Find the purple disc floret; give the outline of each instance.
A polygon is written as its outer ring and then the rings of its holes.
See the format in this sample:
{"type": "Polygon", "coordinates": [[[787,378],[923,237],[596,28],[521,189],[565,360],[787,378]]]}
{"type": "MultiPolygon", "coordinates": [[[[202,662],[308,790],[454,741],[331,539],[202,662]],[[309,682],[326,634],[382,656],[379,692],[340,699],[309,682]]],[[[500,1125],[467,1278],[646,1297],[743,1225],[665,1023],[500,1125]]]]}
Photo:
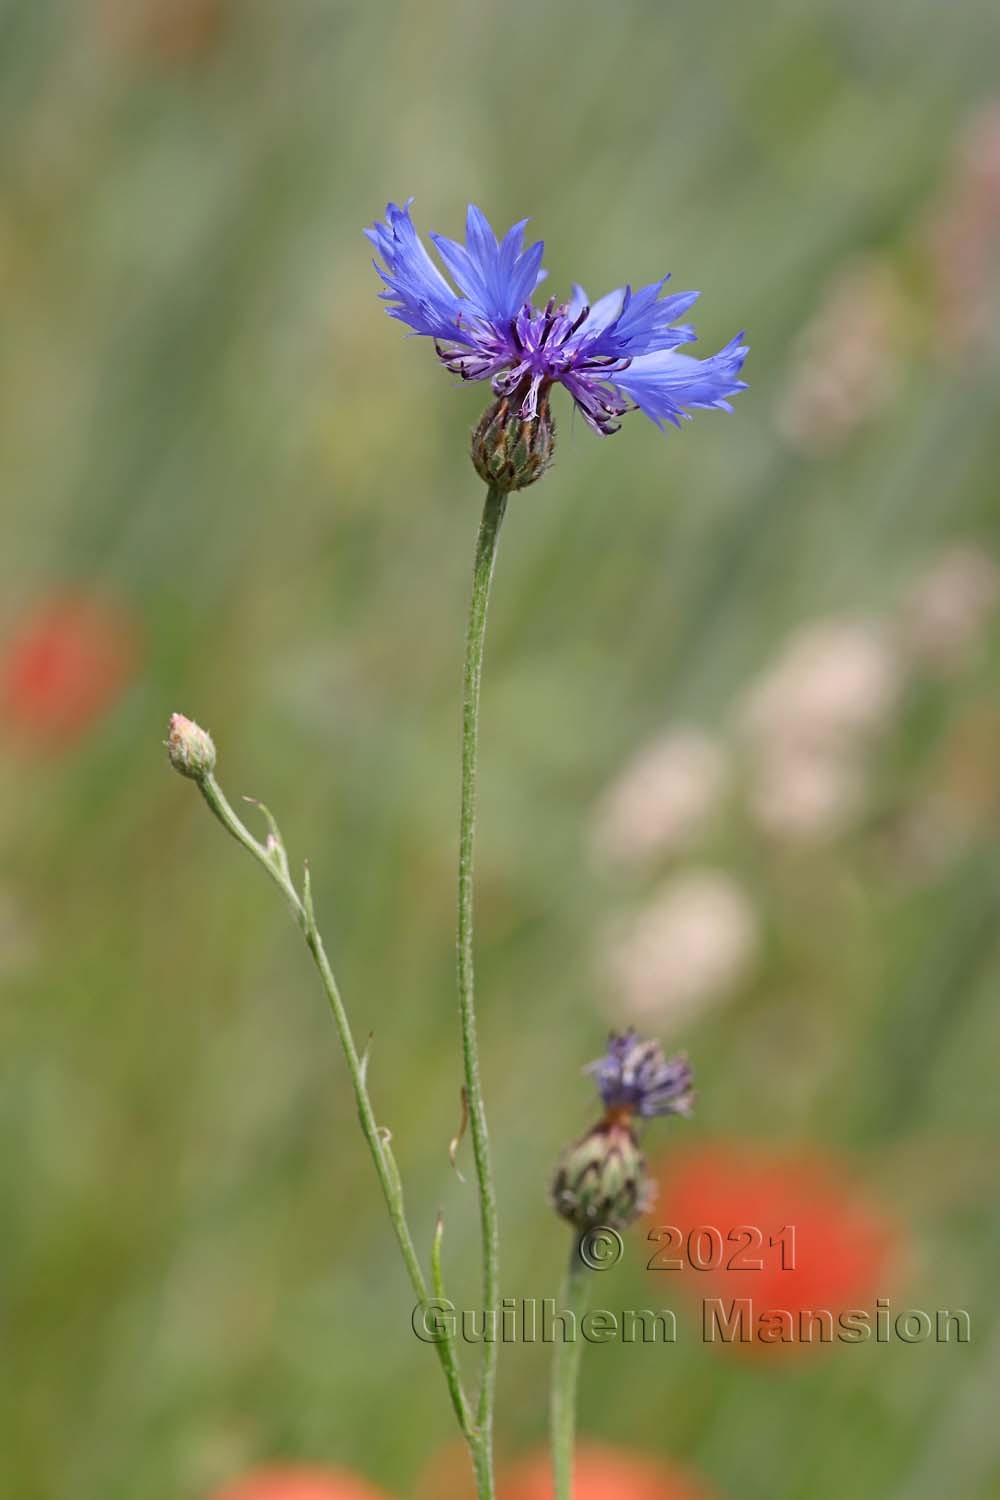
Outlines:
{"type": "Polygon", "coordinates": [[[542,241],[523,248],[524,221],[518,222],[499,241],[480,209],[469,205],[465,245],[436,234],[430,237],[459,291],[454,290],[432,259],[412,224],[409,201],[402,207],[389,203],[385,220],[364,231],[376,249],[375,267],[383,282],[387,311],[418,334],[433,338],[439,359],[453,373],[467,380],[490,380],[496,397],[510,397],[522,419],[534,418],[553,384],[562,383],[591,427],[602,436],[617,431],[622,414],[640,409],[661,428],[668,422],[678,427],[694,408],[730,409],[728,398],[747,387],[739,375],[748,350],[739,334],[717,354],[702,360],[677,351],[697,338],[691,326],[677,322],[699,297],[697,291],[662,296],[667,276],[634,292],[628,285],[591,303],[579,285],[564,303],[551,296],[541,307],[531,299],[546,273],[541,269],[542,241]]]}
{"type": "Polygon", "coordinates": [[[631,1030],[623,1034],[611,1034],[606,1054],[584,1070],[594,1078],[606,1109],[610,1112],[624,1111],[645,1118],[671,1114],[690,1115],[693,1105],[692,1072],[686,1056],[682,1053],[666,1059],[658,1042],[643,1040],[631,1030]]]}

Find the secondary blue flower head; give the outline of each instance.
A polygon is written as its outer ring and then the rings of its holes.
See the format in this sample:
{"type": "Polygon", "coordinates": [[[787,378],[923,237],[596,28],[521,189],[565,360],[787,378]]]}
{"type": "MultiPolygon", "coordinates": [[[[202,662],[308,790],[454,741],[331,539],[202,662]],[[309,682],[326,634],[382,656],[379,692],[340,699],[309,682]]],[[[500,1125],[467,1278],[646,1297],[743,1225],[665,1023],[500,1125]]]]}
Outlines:
{"type": "Polygon", "coordinates": [[[666,1060],[658,1042],[642,1040],[631,1030],[623,1034],[611,1034],[606,1054],[584,1070],[594,1077],[606,1109],[609,1113],[652,1117],[670,1114],[689,1115],[693,1106],[692,1075],[687,1058],[682,1053],[666,1060]]]}
{"type": "Polygon", "coordinates": [[[439,359],[452,372],[468,380],[490,379],[496,397],[508,399],[514,416],[529,421],[543,411],[551,385],[562,383],[591,427],[603,436],[618,431],[619,418],[629,410],[641,410],[661,428],[668,422],[678,427],[694,408],[730,408],[728,398],[746,387],[739,375],[748,350],[736,337],[717,354],[700,361],[677,350],[697,337],[689,325],[677,323],[700,294],[691,292],[662,296],[667,276],[635,292],[628,285],[591,303],[578,285],[569,300],[536,306],[531,297],[546,273],[541,269],[542,241],[523,248],[524,220],[514,225],[499,241],[479,208],[469,206],[465,245],[435,234],[430,237],[459,291],[455,291],[433,261],[410,220],[410,200],[402,207],[389,203],[385,220],[364,231],[379,253],[374,265],[386,286],[381,294],[389,313],[419,334],[433,338],[439,359]]]}

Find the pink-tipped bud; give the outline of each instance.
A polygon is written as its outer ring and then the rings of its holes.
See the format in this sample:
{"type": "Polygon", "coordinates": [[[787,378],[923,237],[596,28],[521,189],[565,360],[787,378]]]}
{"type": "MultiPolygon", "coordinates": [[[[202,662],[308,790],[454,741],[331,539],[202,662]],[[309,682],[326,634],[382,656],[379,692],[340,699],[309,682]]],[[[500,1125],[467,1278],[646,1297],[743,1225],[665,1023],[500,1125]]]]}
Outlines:
{"type": "Polygon", "coordinates": [[[170,719],[168,738],[166,742],[170,761],[175,770],[186,777],[200,781],[213,772],[216,762],[216,750],[210,735],[195,722],[181,714],[175,712],[170,719]]]}

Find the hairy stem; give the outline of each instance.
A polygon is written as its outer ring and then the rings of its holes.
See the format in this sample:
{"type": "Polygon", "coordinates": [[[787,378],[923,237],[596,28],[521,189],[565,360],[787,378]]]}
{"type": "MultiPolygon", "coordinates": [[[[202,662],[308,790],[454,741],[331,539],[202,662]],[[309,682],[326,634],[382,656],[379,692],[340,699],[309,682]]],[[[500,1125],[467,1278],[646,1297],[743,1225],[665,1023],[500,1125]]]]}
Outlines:
{"type": "MultiPolygon", "coordinates": [[[[272,831],[264,845],[254,838],[231,807],[214,776],[210,772],[197,781],[206,803],[226,830],[260,862],[287,899],[318,970],[347,1063],[362,1131],[368,1144],[409,1279],[420,1304],[428,1303],[428,1289],[406,1218],[401,1180],[390,1144],[390,1133],[376,1121],[365,1081],[367,1058],[359,1055],[340,992],[315,919],[307,869],[301,897],[291,880],[286,854],[276,825],[265,807],[260,808],[272,831]]],[[[485,1442],[474,1424],[461,1381],[453,1338],[445,1337],[434,1340],[457,1419],[478,1467],[485,1442]]],[[[440,1269],[440,1225],[433,1253],[435,1289],[442,1296],[440,1269]]]]}
{"type": "Polygon", "coordinates": [[[572,1500],[577,1388],[583,1341],[580,1334],[579,1323],[587,1308],[590,1290],[590,1274],[580,1252],[580,1237],[575,1236],[560,1296],[560,1310],[566,1310],[572,1315],[567,1335],[555,1344],[550,1409],[554,1500],[572,1500]]]}
{"type": "MultiPolygon", "coordinates": [[[[506,493],[490,486],[486,498],[476,546],[465,658],[462,749],[461,807],[458,882],[458,985],[464,1073],[474,1160],[479,1193],[482,1249],[482,1301],[487,1318],[499,1303],[499,1261],[496,1199],[492,1176],[487,1125],[480,1072],[474,998],[473,857],[476,812],[479,708],[487,609],[500,529],[506,507],[506,493]]],[[[496,1379],[497,1342],[489,1341],[483,1343],[477,1423],[490,1462],[496,1379]]],[[[489,1488],[479,1493],[492,1496],[492,1474],[487,1476],[489,1488]]]]}

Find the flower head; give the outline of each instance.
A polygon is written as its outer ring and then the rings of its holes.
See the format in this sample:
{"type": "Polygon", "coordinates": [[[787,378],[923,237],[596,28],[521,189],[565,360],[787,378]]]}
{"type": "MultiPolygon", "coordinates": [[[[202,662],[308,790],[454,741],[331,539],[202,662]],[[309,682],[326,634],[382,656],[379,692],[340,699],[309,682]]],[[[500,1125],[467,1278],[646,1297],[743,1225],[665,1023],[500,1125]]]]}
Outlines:
{"type": "Polygon", "coordinates": [[[659,1044],[654,1041],[644,1041],[630,1030],[622,1034],[612,1033],[605,1055],[588,1066],[586,1071],[594,1077],[606,1109],[611,1114],[620,1113],[648,1118],[671,1114],[690,1115],[694,1101],[691,1068],[684,1053],[666,1059],[659,1044]]]}
{"type": "Polygon", "coordinates": [[[691,1069],[683,1054],[665,1060],[658,1042],[641,1040],[632,1032],[611,1035],[606,1054],[584,1070],[595,1077],[606,1111],[596,1125],[562,1154],[552,1186],[551,1200],[558,1214],[582,1230],[598,1223],[624,1229],[651,1205],[655,1190],[640,1149],[634,1119],[673,1114],[690,1115],[694,1101],[691,1069]]]}
{"type": "Polygon", "coordinates": [[[374,266],[383,280],[388,312],[419,334],[434,338],[437,355],[448,370],[466,380],[491,380],[495,396],[510,399],[517,416],[531,421],[543,407],[552,384],[562,383],[591,427],[602,436],[618,431],[619,418],[629,410],[641,410],[659,426],[689,418],[692,407],[730,409],[727,398],[746,387],[739,374],[748,349],[736,338],[716,355],[700,361],[676,351],[697,337],[691,327],[677,322],[698,298],[696,291],[661,296],[667,277],[635,291],[628,285],[591,303],[579,285],[563,303],[552,297],[539,307],[531,299],[544,274],[541,267],[542,241],[523,248],[524,220],[514,225],[499,241],[479,208],[469,206],[465,245],[435,234],[430,237],[459,291],[454,290],[428,254],[410,219],[409,201],[402,207],[389,203],[385,220],[364,231],[379,253],[374,266]]]}

